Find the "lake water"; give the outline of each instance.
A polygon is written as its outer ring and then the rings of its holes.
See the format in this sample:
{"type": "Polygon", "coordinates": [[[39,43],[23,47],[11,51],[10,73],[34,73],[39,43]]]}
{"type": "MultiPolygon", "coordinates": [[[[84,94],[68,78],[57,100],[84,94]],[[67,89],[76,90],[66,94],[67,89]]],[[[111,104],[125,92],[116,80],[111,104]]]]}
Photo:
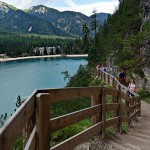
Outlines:
{"type": "Polygon", "coordinates": [[[25,97],[31,94],[35,89],[54,88],[58,88],[65,87],[67,82],[68,81],[64,81],[64,76],[60,73],[67,70],[70,74],[71,76],[75,74],[80,64],[85,65],[87,64],[87,61],[85,57],[75,58],[63,58],[57,57],[55,58],[43,58],[37,59],[23,60],[7,62],[0,63],[0,114],[7,112],[8,116],[12,113],[13,113],[15,108],[16,108],[15,104],[18,96],[20,94],[21,98],[25,97]]]}

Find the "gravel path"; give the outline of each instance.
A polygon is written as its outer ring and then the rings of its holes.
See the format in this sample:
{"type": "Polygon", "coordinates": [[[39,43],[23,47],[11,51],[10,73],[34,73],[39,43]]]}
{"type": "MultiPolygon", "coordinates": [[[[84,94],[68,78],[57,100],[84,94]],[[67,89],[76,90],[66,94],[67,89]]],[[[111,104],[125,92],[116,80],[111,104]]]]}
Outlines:
{"type": "Polygon", "coordinates": [[[142,101],[141,105],[142,113],[141,117],[138,118],[138,121],[133,123],[133,127],[130,127],[127,133],[122,134],[118,134],[110,139],[101,140],[101,138],[99,137],[94,137],[93,140],[86,142],[78,146],[75,150],[150,150],[150,104],[145,103],[147,102],[142,101]]]}

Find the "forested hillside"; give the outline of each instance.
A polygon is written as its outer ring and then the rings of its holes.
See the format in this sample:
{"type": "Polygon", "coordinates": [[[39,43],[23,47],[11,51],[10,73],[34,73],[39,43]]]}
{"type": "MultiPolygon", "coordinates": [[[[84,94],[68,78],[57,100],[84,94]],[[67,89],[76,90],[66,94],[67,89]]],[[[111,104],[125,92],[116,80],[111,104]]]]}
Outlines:
{"type": "MultiPolygon", "coordinates": [[[[142,0],[121,0],[118,8],[113,15],[109,16],[107,20],[102,27],[100,27],[96,35],[96,42],[93,42],[93,44],[89,51],[89,60],[91,64],[101,63],[105,63],[108,62],[114,65],[118,66],[118,68],[123,68],[127,71],[131,73],[134,73],[139,76],[144,80],[145,76],[147,81],[150,72],[147,71],[147,74],[145,74],[144,67],[148,69],[150,65],[149,60],[150,48],[149,50],[150,44],[149,45],[150,41],[149,42],[150,36],[150,24],[149,9],[150,5],[148,0],[140,1],[142,0]]],[[[148,81],[147,83],[147,89],[148,87],[148,81]]]]}
{"type": "Polygon", "coordinates": [[[63,53],[70,54],[81,54],[85,53],[83,50],[82,46],[82,42],[80,38],[74,38],[68,37],[70,38],[63,37],[43,35],[27,34],[14,34],[5,32],[1,32],[3,33],[0,33],[0,55],[1,53],[5,53],[10,57],[29,56],[35,55],[34,51],[32,50],[36,47],[54,47],[59,46],[60,48],[59,54],[63,53]]]}

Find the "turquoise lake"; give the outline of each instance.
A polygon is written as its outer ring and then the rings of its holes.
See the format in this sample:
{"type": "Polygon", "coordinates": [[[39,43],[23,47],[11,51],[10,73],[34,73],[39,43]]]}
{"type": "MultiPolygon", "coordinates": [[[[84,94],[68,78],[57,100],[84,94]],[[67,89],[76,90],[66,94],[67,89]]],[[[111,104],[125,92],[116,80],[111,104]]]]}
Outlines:
{"type": "Polygon", "coordinates": [[[80,65],[85,65],[88,63],[86,59],[86,57],[70,58],[54,57],[56,58],[44,58],[36,59],[22,60],[7,62],[0,63],[0,115],[6,112],[7,112],[9,117],[11,113],[13,113],[16,107],[15,103],[19,94],[21,98],[29,96],[35,89],[54,88],[61,88],[66,86],[67,82],[68,81],[64,81],[64,76],[60,73],[67,70],[70,74],[71,76],[75,74],[80,65]]]}

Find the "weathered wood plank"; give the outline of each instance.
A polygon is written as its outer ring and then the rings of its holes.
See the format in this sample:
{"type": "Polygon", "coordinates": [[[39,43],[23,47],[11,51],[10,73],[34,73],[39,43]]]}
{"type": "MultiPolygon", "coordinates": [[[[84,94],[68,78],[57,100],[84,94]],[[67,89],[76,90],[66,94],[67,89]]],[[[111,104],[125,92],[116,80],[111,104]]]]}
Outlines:
{"type": "Polygon", "coordinates": [[[135,113],[138,114],[141,112],[141,109],[137,109],[135,113]]]}
{"type": "Polygon", "coordinates": [[[82,120],[84,119],[100,113],[101,111],[101,105],[96,105],[91,107],[90,107],[82,110],[71,113],[68,114],[63,116],[52,119],[50,121],[49,125],[51,132],[53,132],[57,130],[61,129],[72,124],[82,120]]]}
{"type": "Polygon", "coordinates": [[[119,107],[119,104],[117,103],[107,103],[106,106],[106,111],[114,111],[112,110],[117,111],[119,107]]]}
{"type": "Polygon", "coordinates": [[[103,88],[102,91],[103,89],[102,93],[105,95],[110,95],[117,96],[118,94],[118,90],[117,92],[116,88],[103,88]]]}
{"type": "Polygon", "coordinates": [[[127,94],[123,93],[124,92],[120,92],[120,95],[121,99],[125,99],[124,100],[129,102],[130,100],[130,99],[127,94]]]}
{"type": "Polygon", "coordinates": [[[41,90],[39,91],[43,93],[44,92],[51,94],[50,95],[50,99],[49,103],[51,103],[51,104],[59,101],[66,100],[71,100],[75,98],[79,98],[89,96],[96,95],[100,95],[101,93],[101,87],[82,87],[84,88],[80,87],[82,88],[70,88],[54,89],[45,90],[41,90]]]}
{"type": "Polygon", "coordinates": [[[124,105],[126,104],[121,104],[120,107],[122,111],[130,112],[129,111],[129,106],[124,105]]]}
{"type": "MultiPolygon", "coordinates": [[[[91,96],[91,106],[98,105],[101,103],[101,95],[93,95],[95,96],[91,96]]],[[[93,116],[92,116],[91,120],[92,118],[92,123],[93,125],[101,121],[101,117],[100,113],[98,114],[97,114],[93,116]]],[[[102,106],[101,105],[101,107],[102,107],[102,106]]]]}
{"type": "Polygon", "coordinates": [[[36,136],[36,126],[35,126],[31,134],[25,147],[24,150],[36,150],[36,143],[37,145],[36,141],[37,137],[36,136]]]}
{"type": "Polygon", "coordinates": [[[45,93],[39,93],[38,95],[37,93],[36,100],[36,107],[37,105],[36,112],[36,118],[37,134],[37,149],[40,150],[49,150],[50,148],[50,132],[49,123],[50,115],[49,98],[49,94],[45,93]]]}
{"type": "Polygon", "coordinates": [[[105,126],[106,128],[112,126],[113,125],[117,125],[119,122],[119,117],[116,117],[106,120],[105,126]]]}
{"type": "Polygon", "coordinates": [[[130,119],[133,119],[135,117],[136,113],[132,113],[134,114],[131,114],[130,119]]]}
{"type": "Polygon", "coordinates": [[[122,122],[130,122],[130,118],[128,117],[121,117],[120,120],[122,122]]]}
{"type": "Polygon", "coordinates": [[[37,92],[38,91],[34,91],[31,96],[26,99],[26,100],[18,109],[14,114],[13,116],[8,119],[8,120],[0,130],[0,150],[8,150],[12,149],[12,145],[14,145],[17,139],[21,133],[25,125],[34,113],[35,109],[35,96],[37,92]]]}
{"type": "Polygon", "coordinates": [[[106,125],[105,127],[106,119],[106,103],[105,98],[106,96],[103,91],[104,91],[102,87],[102,138],[105,138],[106,130],[106,125]]]}
{"type": "Polygon", "coordinates": [[[136,107],[135,103],[134,105],[133,105],[128,109],[131,111],[133,111],[136,107]]]}
{"type": "Polygon", "coordinates": [[[137,103],[136,102],[136,107],[139,108],[140,108],[141,104],[141,102],[137,103]]]}
{"type": "Polygon", "coordinates": [[[89,128],[70,138],[63,142],[51,148],[51,150],[72,150],[74,147],[87,140],[91,137],[92,137],[98,133],[102,130],[102,123],[97,123],[99,124],[96,124],[89,128]]]}

